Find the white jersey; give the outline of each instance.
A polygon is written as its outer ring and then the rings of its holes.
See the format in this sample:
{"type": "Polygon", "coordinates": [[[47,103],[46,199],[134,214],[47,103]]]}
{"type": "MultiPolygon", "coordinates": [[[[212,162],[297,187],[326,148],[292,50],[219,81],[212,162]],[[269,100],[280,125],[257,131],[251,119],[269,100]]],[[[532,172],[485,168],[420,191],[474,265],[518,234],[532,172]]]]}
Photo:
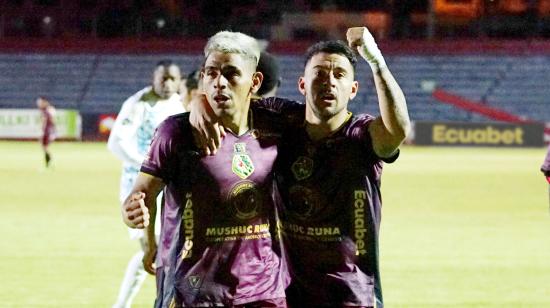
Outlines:
{"type": "Polygon", "coordinates": [[[151,87],[147,87],[128,98],[123,104],[109,136],[108,147],[117,157],[123,161],[125,170],[128,167],[139,170],[144,157],[147,152],[155,130],[158,125],[169,116],[180,113],[185,112],[184,108],[179,95],[177,94],[172,95],[169,99],[157,101],[154,105],[142,100],[143,96],[152,90],[151,87]]]}
{"type": "MultiPolygon", "coordinates": [[[[186,111],[178,94],[173,94],[170,98],[163,100],[159,100],[153,105],[149,102],[142,100],[143,96],[153,89],[149,86],[139,91],[127,99],[123,104],[111,131],[108,142],[108,148],[116,156],[123,161],[123,170],[120,183],[120,192],[119,196],[121,205],[132,190],[134,184],[144,157],[147,152],[157,126],[168,117],[175,114],[181,113],[186,111]]],[[[130,236],[133,238],[142,237],[142,230],[130,229],[130,236]]]]}

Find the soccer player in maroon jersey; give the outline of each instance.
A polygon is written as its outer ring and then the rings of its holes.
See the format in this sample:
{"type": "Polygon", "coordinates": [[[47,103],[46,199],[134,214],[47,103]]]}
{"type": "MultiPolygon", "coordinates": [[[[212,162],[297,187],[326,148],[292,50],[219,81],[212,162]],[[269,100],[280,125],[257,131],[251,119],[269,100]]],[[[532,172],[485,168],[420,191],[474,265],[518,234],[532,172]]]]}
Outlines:
{"type": "MultiPolygon", "coordinates": [[[[544,161],[541,167],[541,170],[546,178],[546,179],[549,184],[550,185],[550,147],[549,147],[544,161]]],[[[550,194],[550,186],[549,187],[549,196],[550,194]]]]}
{"type": "Polygon", "coordinates": [[[156,267],[165,269],[161,272],[157,271],[159,297],[155,306],[197,307],[210,306],[239,307],[286,307],[285,292],[289,278],[283,249],[276,229],[278,211],[274,208],[273,167],[276,158],[282,122],[277,120],[278,114],[259,108],[250,108],[251,95],[261,86],[262,74],[255,71],[260,52],[255,39],[240,33],[221,32],[209,39],[205,51],[205,63],[201,73],[203,88],[207,102],[228,132],[216,156],[201,156],[194,144],[187,113],[173,116],[159,126],[132,192],[123,207],[123,217],[128,226],[147,227],[149,239],[153,238],[155,207],[154,198],[164,188],[165,202],[161,215],[162,227],[158,250],[154,240],[148,241],[149,249],[144,258],[144,265],[149,272],[153,272],[152,260],[158,251],[156,267]]]}
{"type": "Polygon", "coordinates": [[[55,108],[48,100],[43,97],[38,97],[36,100],[36,104],[39,109],[41,113],[42,127],[42,133],[40,139],[41,144],[44,154],[45,162],[45,166],[49,168],[51,161],[51,154],[49,150],[49,146],[51,142],[55,140],[55,123],[54,119],[55,113],[55,108]]]}
{"type": "Polygon", "coordinates": [[[293,273],[291,287],[286,291],[290,306],[298,307],[382,307],[383,303],[379,273],[378,238],[381,214],[381,200],[380,183],[383,162],[394,162],[399,154],[398,148],[411,128],[404,95],[388,68],[372,36],[365,27],[347,29],[348,45],[356,49],[371,67],[379,100],[380,116],[376,117],[366,114],[353,115],[347,108],[349,101],[355,97],[359,88],[355,76],[355,56],[350,48],[342,42],[320,42],[307,50],[304,74],[299,81],[299,89],[306,99],[306,122],[300,127],[290,126],[280,149],[277,167],[277,177],[283,200],[282,228],[293,273]]]}
{"type": "MultiPolygon", "coordinates": [[[[349,101],[355,97],[359,87],[355,77],[356,58],[352,50],[343,43],[335,41],[318,43],[307,51],[304,74],[299,81],[299,89],[306,99],[305,123],[296,126],[292,120],[283,137],[276,168],[278,182],[283,199],[281,224],[293,274],[291,285],[287,291],[287,299],[291,307],[383,307],[378,258],[378,237],[381,215],[381,202],[380,183],[383,162],[393,162],[399,154],[398,148],[404,140],[411,127],[404,95],[388,68],[382,55],[369,31],[363,27],[349,28],[347,32],[348,45],[357,50],[371,67],[379,100],[380,116],[376,117],[367,114],[353,115],[347,108],[349,101]]],[[[212,141],[205,142],[213,153],[220,139],[214,136],[212,141]]],[[[218,132],[215,128],[204,132],[218,132]]]]}

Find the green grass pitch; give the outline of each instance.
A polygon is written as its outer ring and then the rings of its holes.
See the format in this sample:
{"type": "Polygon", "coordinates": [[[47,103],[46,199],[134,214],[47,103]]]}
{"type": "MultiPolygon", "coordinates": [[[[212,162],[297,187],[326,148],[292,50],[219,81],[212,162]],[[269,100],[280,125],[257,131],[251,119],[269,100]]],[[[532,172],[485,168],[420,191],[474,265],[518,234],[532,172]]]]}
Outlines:
{"type": "MultiPolygon", "coordinates": [[[[384,204],[380,246],[382,279],[387,307],[550,307],[550,225],[548,186],[538,169],[545,155],[545,149],[427,148],[403,147],[400,159],[392,165],[386,165],[382,182],[384,204]]],[[[114,302],[127,261],[138,248],[138,244],[130,241],[119,214],[118,183],[121,165],[107,150],[105,143],[53,143],[54,170],[43,170],[40,146],[35,142],[12,142],[0,141],[0,281],[0,307],[110,307],[114,302]]],[[[151,307],[154,296],[154,279],[149,277],[135,301],[134,307],[151,307]]]]}

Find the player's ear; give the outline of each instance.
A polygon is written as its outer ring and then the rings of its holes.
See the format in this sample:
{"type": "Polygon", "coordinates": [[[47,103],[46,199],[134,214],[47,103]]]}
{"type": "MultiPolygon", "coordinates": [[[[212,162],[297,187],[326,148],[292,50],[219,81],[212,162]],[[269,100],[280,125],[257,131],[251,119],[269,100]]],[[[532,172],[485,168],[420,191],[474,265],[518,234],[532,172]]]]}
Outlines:
{"type": "Polygon", "coordinates": [[[198,83],[197,90],[200,92],[204,92],[203,84],[203,80],[205,73],[204,67],[202,67],[198,79],[198,83]]]}
{"type": "Polygon", "coordinates": [[[253,78],[252,80],[253,82],[252,87],[250,91],[250,93],[256,93],[259,89],[261,86],[263,79],[263,74],[260,72],[255,72],[252,77],[253,78]]]}
{"type": "Polygon", "coordinates": [[[298,88],[301,94],[305,96],[306,95],[305,86],[305,81],[303,76],[301,76],[298,81],[298,88]]]}
{"type": "Polygon", "coordinates": [[[356,97],[358,90],[359,85],[357,81],[353,81],[350,95],[350,100],[352,100],[356,97]]]}

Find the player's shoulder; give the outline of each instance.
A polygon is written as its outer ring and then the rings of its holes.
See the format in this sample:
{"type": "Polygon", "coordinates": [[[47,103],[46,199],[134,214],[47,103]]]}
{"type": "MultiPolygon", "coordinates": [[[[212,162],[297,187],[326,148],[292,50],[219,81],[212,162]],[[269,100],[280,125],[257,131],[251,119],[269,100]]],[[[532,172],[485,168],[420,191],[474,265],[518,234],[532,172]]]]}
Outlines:
{"type": "Polygon", "coordinates": [[[365,113],[361,113],[357,114],[352,114],[352,121],[350,121],[356,125],[367,125],[371,123],[372,121],[376,119],[377,118],[373,115],[365,113]]]}
{"type": "Polygon", "coordinates": [[[370,124],[377,118],[372,115],[364,113],[360,114],[351,114],[349,119],[343,127],[335,137],[358,141],[361,143],[370,145],[371,143],[369,129],[370,124]]]}
{"type": "Polygon", "coordinates": [[[192,140],[192,132],[191,127],[189,123],[189,113],[182,113],[174,115],[168,117],[163,121],[160,124],[157,128],[155,134],[155,138],[162,140],[170,140],[174,141],[179,144],[189,142],[187,141],[192,140]]]}
{"type": "Polygon", "coordinates": [[[126,106],[131,106],[136,105],[142,102],[143,97],[147,95],[152,91],[152,87],[151,86],[147,86],[147,87],[141,89],[130,96],[124,101],[123,105],[126,106]]]}
{"type": "Polygon", "coordinates": [[[287,122],[286,117],[281,113],[262,106],[255,106],[251,106],[252,119],[253,127],[261,132],[271,135],[275,134],[280,135],[283,131],[286,126],[287,122]]]}
{"type": "Polygon", "coordinates": [[[362,113],[358,114],[352,114],[352,115],[346,126],[348,132],[354,132],[368,130],[368,128],[373,122],[376,118],[376,117],[370,114],[362,113]]]}
{"type": "Polygon", "coordinates": [[[265,109],[270,111],[287,115],[291,113],[305,113],[305,104],[294,100],[280,97],[269,97],[267,98],[263,98],[256,100],[252,106],[259,109],[265,109]]]}
{"type": "Polygon", "coordinates": [[[164,129],[176,130],[185,129],[190,129],[191,127],[189,123],[189,112],[185,112],[169,116],[159,125],[159,129],[161,127],[164,129]]]}
{"type": "Polygon", "coordinates": [[[278,121],[287,126],[291,126],[297,123],[302,123],[305,116],[305,106],[303,103],[289,99],[277,97],[271,97],[267,98],[263,98],[256,101],[251,105],[251,109],[260,117],[264,117],[268,119],[268,122],[274,122],[278,121]]]}

